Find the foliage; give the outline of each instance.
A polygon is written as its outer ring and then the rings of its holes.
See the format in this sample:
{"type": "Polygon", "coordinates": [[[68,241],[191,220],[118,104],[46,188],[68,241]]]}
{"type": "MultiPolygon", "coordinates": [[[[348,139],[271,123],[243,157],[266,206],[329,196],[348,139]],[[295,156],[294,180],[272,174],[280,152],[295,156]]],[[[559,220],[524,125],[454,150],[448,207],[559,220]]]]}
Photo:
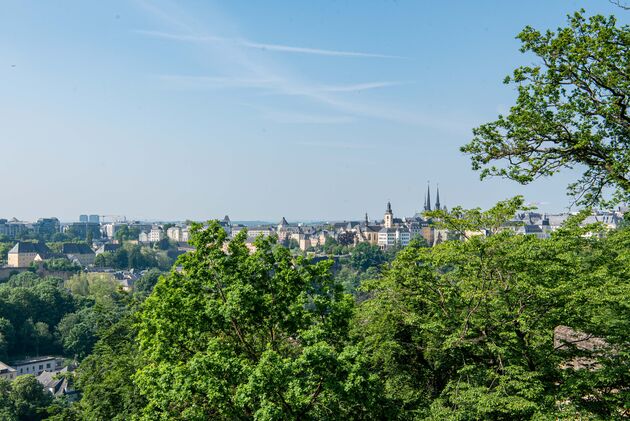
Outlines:
{"type": "MultiPolygon", "coordinates": [[[[134,377],[148,403],[143,412],[144,419],[183,419],[232,418],[285,419],[336,417],[365,414],[373,400],[354,398],[369,396],[373,389],[369,380],[359,376],[360,366],[353,348],[344,346],[353,302],[333,280],[329,272],[329,261],[312,264],[300,257],[293,259],[286,248],[275,246],[273,238],[258,238],[256,251],[251,255],[246,247],[244,232],[228,243],[225,233],[218,223],[212,221],[206,230],[196,223],[191,230],[195,251],[179,257],[183,272],[174,271],[159,280],[152,295],[143,303],[139,336],[143,356],[147,361],[134,377]]],[[[372,408],[376,415],[382,408],[372,408]]]]}
{"type": "MultiPolygon", "coordinates": [[[[372,281],[367,288],[372,297],[361,305],[355,329],[381,378],[385,381],[386,396],[403,408],[408,417],[439,419],[541,419],[575,417],[610,419],[623,411],[628,400],[628,353],[630,349],[630,294],[625,263],[630,257],[630,230],[620,230],[605,236],[584,236],[596,227],[579,227],[579,220],[575,219],[550,239],[542,240],[534,236],[516,235],[509,230],[497,231],[488,236],[472,236],[466,241],[448,241],[431,248],[409,246],[403,250],[383,277],[372,281]],[[562,324],[604,339],[608,346],[593,353],[572,345],[560,348],[554,342],[554,329],[562,324]],[[575,361],[591,361],[598,368],[594,370],[568,368],[567,364],[575,361]]],[[[523,204],[519,198],[501,203],[488,212],[462,211],[462,215],[473,215],[470,221],[461,216],[456,222],[470,230],[481,230],[487,221],[499,223],[498,215],[510,215],[523,204]]]]}
{"type": "Polygon", "coordinates": [[[137,240],[140,233],[140,229],[136,227],[130,227],[127,225],[123,225],[118,228],[114,236],[118,243],[122,243],[129,240],[137,240]]]}
{"type": "Polygon", "coordinates": [[[8,253],[15,243],[14,242],[4,241],[0,241],[0,268],[8,263],[8,253]]]}
{"type": "Polygon", "coordinates": [[[95,266],[102,268],[127,269],[135,269],[140,270],[162,266],[169,266],[173,263],[169,259],[164,260],[162,253],[158,254],[155,250],[137,245],[131,244],[127,244],[114,252],[106,252],[98,254],[95,259],[95,266]]]}
{"type": "Polygon", "coordinates": [[[324,244],[322,247],[323,252],[330,255],[342,255],[348,253],[348,247],[341,245],[335,238],[327,236],[324,244]]]}
{"type": "Polygon", "coordinates": [[[60,258],[56,259],[52,259],[44,261],[43,266],[46,269],[50,271],[80,272],[81,270],[81,266],[65,258],[60,258]]]}
{"type": "Polygon", "coordinates": [[[143,408],[146,403],[130,376],[142,366],[136,342],[128,339],[135,337],[136,333],[130,307],[119,321],[101,332],[101,338],[96,345],[92,354],[83,361],[78,370],[78,381],[77,386],[83,395],[79,407],[80,419],[95,420],[129,420],[143,408]]]}
{"type": "Polygon", "coordinates": [[[0,332],[5,341],[4,345],[7,355],[37,355],[41,353],[54,352],[59,348],[53,335],[53,329],[67,312],[74,311],[76,304],[69,292],[60,286],[60,280],[56,278],[44,278],[33,284],[32,275],[20,274],[11,278],[8,283],[0,286],[0,332]]]}
{"type": "Polygon", "coordinates": [[[356,235],[354,232],[347,231],[339,234],[337,238],[337,242],[342,246],[350,246],[354,245],[354,243],[356,235]]]}
{"type": "Polygon", "coordinates": [[[540,65],[524,66],[515,70],[513,76],[505,78],[505,83],[515,83],[518,89],[518,99],[507,116],[500,115],[496,121],[485,124],[474,130],[474,139],[461,150],[471,156],[473,169],[481,170],[481,178],[491,175],[503,176],[524,184],[543,176],[550,176],[565,168],[584,166],[583,177],[568,189],[579,203],[594,204],[602,200],[605,188],[609,186],[616,188],[616,198],[622,200],[630,198],[630,118],[628,111],[630,97],[628,71],[630,67],[630,33],[628,25],[618,26],[615,17],[594,16],[587,19],[582,11],[570,16],[567,27],[542,33],[528,26],[518,36],[522,43],[521,51],[534,53],[540,61],[540,65]]]}
{"type": "Polygon", "coordinates": [[[143,295],[149,295],[157,283],[162,273],[159,269],[150,269],[139,278],[135,283],[135,291],[143,295]]]}
{"type": "Polygon", "coordinates": [[[97,339],[98,315],[92,307],[86,307],[74,313],[68,313],[62,318],[57,327],[57,331],[64,353],[77,359],[81,360],[90,354],[97,339]]]}
{"type": "Polygon", "coordinates": [[[16,378],[11,384],[11,389],[9,393],[9,397],[17,419],[22,420],[32,421],[40,420],[45,417],[46,409],[52,401],[52,397],[36,379],[33,375],[24,375],[16,378]]]}

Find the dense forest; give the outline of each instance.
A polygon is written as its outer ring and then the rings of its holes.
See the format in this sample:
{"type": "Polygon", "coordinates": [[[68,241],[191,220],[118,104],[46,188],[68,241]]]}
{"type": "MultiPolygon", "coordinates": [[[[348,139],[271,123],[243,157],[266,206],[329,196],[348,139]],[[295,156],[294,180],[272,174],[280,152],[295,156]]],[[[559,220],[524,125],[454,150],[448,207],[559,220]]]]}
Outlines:
{"type": "MultiPolygon", "coordinates": [[[[77,274],[67,282],[22,273],[0,287],[0,355],[59,353],[80,363],[72,378],[81,400],[51,399],[26,375],[11,383],[0,381],[0,415],[5,419],[101,420],[312,419],[430,419],[434,420],[537,419],[624,419],[630,416],[630,225],[625,223],[615,230],[583,223],[590,210],[578,213],[548,239],[516,234],[505,226],[515,213],[527,209],[522,197],[504,200],[489,210],[455,208],[428,214],[438,227],[449,230],[453,238],[432,247],[416,242],[391,255],[363,244],[336,268],[332,259],[316,261],[295,254],[272,238],[258,238],[254,253],[247,248],[245,230],[230,240],[217,221],[191,226],[193,251],[180,256],[170,272],[152,271],[139,281],[134,292],[125,292],[107,280],[77,274]]],[[[519,35],[525,52],[536,54],[541,65],[518,68],[506,82],[517,86],[519,99],[509,114],[475,129],[475,138],[463,148],[483,176],[502,176],[524,183],[578,164],[584,168],[584,176],[569,187],[576,202],[586,205],[604,205],[627,200],[630,194],[630,129],[628,80],[630,31],[611,17],[585,17],[582,11],[570,16],[566,28],[543,33],[528,27],[519,35]]]]}

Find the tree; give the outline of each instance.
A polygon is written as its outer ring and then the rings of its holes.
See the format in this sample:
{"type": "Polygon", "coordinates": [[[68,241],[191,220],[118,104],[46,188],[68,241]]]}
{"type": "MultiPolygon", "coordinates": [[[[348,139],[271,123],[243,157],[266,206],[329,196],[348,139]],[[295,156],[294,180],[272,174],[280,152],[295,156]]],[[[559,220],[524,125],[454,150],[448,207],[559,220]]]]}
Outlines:
{"type": "Polygon", "coordinates": [[[44,261],[43,266],[46,269],[50,271],[80,272],[82,268],[80,264],[75,263],[66,258],[54,258],[56,259],[51,259],[44,261]]]}
{"type": "Polygon", "coordinates": [[[25,375],[17,377],[12,383],[9,395],[17,416],[19,420],[36,421],[44,418],[46,413],[46,409],[52,401],[52,397],[37,380],[33,375],[25,375]]]}
{"type": "Polygon", "coordinates": [[[369,283],[371,298],[363,302],[356,319],[355,334],[359,337],[375,371],[385,381],[385,396],[404,408],[405,418],[454,419],[612,419],[627,411],[630,339],[630,289],[627,282],[628,266],[624,264],[630,257],[630,230],[620,230],[605,236],[601,226],[579,226],[586,213],[572,219],[549,239],[515,234],[503,225],[524,204],[521,197],[500,203],[489,211],[461,210],[450,216],[443,212],[434,213],[450,230],[484,232],[490,235],[474,235],[463,241],[446,241],[432,248],[410,245],[401,251],[383,277],[369,283]],[[578,341],[561,345],[555,331],[562,324],[584,333],[584,338],[598,338],[600,345],[590,350],[578,341]]]}
{"type": "Polygon", "coordinates": [[[8,354],[9,349],[14,345],[9,341],[14,337],[14,330],[12,325],[10,321],[6,318],[0,317],[0,361],[6,361],[8,354]]]}
{"type": "Polygon", "coordinates": [[[484,124],[473,130],[474,139],[461,150],[471,156],[473,169],[481,171],[481,179],[494,174],[526,184],[540,177],[550,176],[565,168],[585,168],[582,177],[568,188],[578,203],[591,205],[604,201],[606,187],[615,187],[614,200],[627,200],[630,196],[630,117],[628,111],[630,96],[630,81],[628,73],[630,66],[630,31],[627,25],[619,27],[614,17],[593,16],[587,19],[581,11],[569,17],[568,27],[542,33],[528,26],[518,36],[522,43],[521,52],[533,52],[542,63],[538,65],[520,67],[504,82],[517,84],[519,97],[507,116],[500,115],[496,121],[484,124]]]}
{"type": "Polygon", "coordinates": [[[17,418],[10,395],[11,391],[11,383],[7,380],[3,378],[0,378],[0,419],[7,421],[17,421],[17,418]]]}
{"type": "Polygon", "coordinates": [[[371,267],[378,268],[384,263],[386,262],[385,256],[382,250],[376,245],[372,245],[366,242],[361,242],[352,251],[350,261],[351,264],[354,269],[364,271],[371,267]]]}
{"type": "Polygon", "coordinates": [[[135,285],[135,290],[140,293],[144,295],[149,295],[152,291],[154,287],[157,283],[161,275],[161,271],[157,269],[150,269],[136,281],[135,285]]]}
{"type": "Polygon", "coordinates": [[[140,233],[140,229],[136,227],[130,227],[127,225],[123,225],[119,227],[114,235],[115,239],[120,243],[129,240],[137,240],[140,233]]]}
{"type": "Polygon", "coordinates": [[[354,245],[354,242],[356,235],[354,232],[342,232],[337,236],[337,240],[340,245],[345,246],[349,246],[354,245]]]}
{"type": "Polygon", "coordinates": [[[7,242],[4,241],[0,242],[0,268],[8,263],[8,253],[13,246],[14,246],[13,242],[5,241],[7,242]]]}
{"type": "Polygon", "coordinates": [[[276,246],[274,238],[257,238],[255,252],[251,255],[245,244],[245,233],[241,232],[228,243],[226,233],[217,222],[210,222],[207,229],[196,223],[191,229],[194,251],[180,257],[181,272],[175,270],[160,279],[151,296],[143,303],[138,337],[145,362],[133,378],[148,402],[143,412],[144,419],[205,419],[212,418],[235,419],[308,419],[332,417],[361,417],[382,415],[386,407],[375,403],[379,395],[373,385],[376,380],[366,376],[360,363],[361,353],[345,343],[353,307],[352,297],[344,294],[329,272],[330,261],[313,264],[301,257],[293,258],[286,248],[276,246]]]}
{"type": "Polygon", "coordinates": [[[132,419],[133,415],[138,415],[147,402],[130,376],[143,365],[137,347],[137,342],[128,339],[135,337],[137,333],[134,324],[133,314],[125,314],[120,321],[104,330],[92,354],[82,361],[77,371],[78,375],[77,387],[81,391],[80,414],[76,419],[105,420],[122,421],[132,419]]]}
{"type": "Polygon", "coordinates": [[[35,351],[37,355],[45,354],[51,351],[53,339],[52,335],[47,324],[43,322],[35,322],[34,327],[35,351]]]}
{"type": "Polygon", "coordinates": [[[81,360],[90,354],[97,339],[98,319],[93,308],[87,307],[75,313],[70,313],[64,316],[57,326],[57,332],[65,354],[81,360]]]}
{"type": "Polygon", "coordinates": [[[120,248],[115,252],[112,264],[113,267],[120,269],[124,269],[129,268],[129,255],[128,251],[124,248],[120,248]]]}

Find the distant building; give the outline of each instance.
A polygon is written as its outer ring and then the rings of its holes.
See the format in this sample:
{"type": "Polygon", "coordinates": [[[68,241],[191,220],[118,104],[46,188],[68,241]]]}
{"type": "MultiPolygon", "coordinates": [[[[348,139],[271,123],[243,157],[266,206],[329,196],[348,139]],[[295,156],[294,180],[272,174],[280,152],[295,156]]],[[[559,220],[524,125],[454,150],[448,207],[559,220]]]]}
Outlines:
{"type": "Polygon", "coordinates": [[[388,202],[386,211],[384,215],[384,219],[383,224],[384,224],[384,228],[392,228],[393,226],[394,221],[393,213],[390,202],[388,202]]]}
{"type": "Polygon", "coordinates": [[[123,245],[119,244],[108,243],[102,245],[95,251],[95,255],[97,255],[101,254],[105,252],[114,253],[119,250],[122,246],[123,245]]]}
{"type": "Polygon", "coordinates": [[[170,239],[177,242],[188,242],[189,238],[189,231],[187,227],[175,226],[168,228],[166,232],[166,236],[170,239]]]}
{"type": "Polygon", "coordinates": [[[161,226],[153,226],[148,236],[149,240],[149,242],[153,243],[154,242],[158,242],[165,238],[164,232],[161,226]]]}
{"type": "Polygon", "coordinates": [[[40,218],[33,226],[37,235],[44,236],[51,236],[57,233],[61,232],[60,225],[60,221],[56,218],[40,218]]]}
{"type": "Polygon", "coordinates": [[[228,215],[225,215],[225,216],[221,222],[220,220],[220,224],[222,227],[226,232],[229,238],[230,237],[232,236],[232,224],[230,219],[228,215]]]}
{"type": "Polygon", "coordinates": [[[89,215],[88,222],[93,223],[100,224],[100,216],[98,215],[89,215]]]}
{"type": "Polygon", "coordinates": [[[144,230],[140,232],[138,239],[139,243],[153,243],[158,242],[165,238],[164,230],[159,225],[153,225],[150,230],[144,230]]]}
{"type": "Polygon", "coordinates": [[[71,235],[83,240],[87,239],[90,234],[93,239],[97,239],[101,238],[101,228],[99,223],[91,222],[75,222],[68,225],[65,230],[67,234],[71,235]]]}
{"type": "Polygon", "coordinates": [[[43,261],[53,257],[53,253],[44,243],[26,242],[19,241],[8,253],[8,267],[28,267],[31,263],[43,261]]]}
{"type": "MultiPolygon", "coordinates": [[[[272,231],[271,227],[265,226],[256,226],[254,227],[247,227],[248,237],[256,238],[257,237],[262,235],[263,236],[269,236],[273,233],[273,229],[272,231]]],[[[233,230],[233,235],[235,235],[241,230],[234,232],[233,230]]]]}
{"type": "Polygon", "coordinates": [[[85,223],[89,222],[89,218],[88,215],[83,214],[79,216],[79,222],[84,223],[85,223]]]}
{"type": "Polygon", "coordinates": [[[22,360],[18,361],[14,361],[11,365],[16,371],[16,375],[18,376],[30,374],[38,376],[45,371],[59,371],[63,366],[63,360],[64,359],[52,356],[44,356],[35,358],[22,360]]]}
{"type": "Polygon", "coordinates": [[[14,218],[9,221],[5,219],[0,219],[0,234],[12,239],[18,238],[22,234],[29,230],[29,226],[27,223],[19,221],[14,218]]]}
{"type": "Polygon", "coordinates": [[[126,226],[126,224],[114,223],[113,221],[112,223],[108,223],[101,226],[102,232],[108,239],[114,239],[117,231],[124,226],[126,226]]]}
{"type": "Polygon", "coordinates": [[[378,236],[378,244],[381,249],[385,249],[396,246],[407,246],[411,239],[411,235],[409,229],[405,227],[387,228],[384,227],[379,231],[378,236]]]}
{"type": "Polygon", "coordinates": [[[68,367],[65,367],[58,371],[50,371],[46,370],[37,376],[37,380],[43,387],[46,390],[51,394],[56,397],[67,395],[72,395],[76,394],[76,391],[70,387],[67,376],[57,377],[60,373],[68,373],[68,367]]]}
{"type": "Polygon", "coordinates": [[[94,264],[95,256],[94,252],[90,246],[84,243],[63,243],[62,246],[61,253],[65,255],[69,260],[77,263],[84,267],[94,264]]]}
{"type": "Polygon", "coordinates": [[[0,363],[0,379],[11,380],[15,379],[17,377],[17,373],[16,369],[8,365],[1,362],[0,363]]]}

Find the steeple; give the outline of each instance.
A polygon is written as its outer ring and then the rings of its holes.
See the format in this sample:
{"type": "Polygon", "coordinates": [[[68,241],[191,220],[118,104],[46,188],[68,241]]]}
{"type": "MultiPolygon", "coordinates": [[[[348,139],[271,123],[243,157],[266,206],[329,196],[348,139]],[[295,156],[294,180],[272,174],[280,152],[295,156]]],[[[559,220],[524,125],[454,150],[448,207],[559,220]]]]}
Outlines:
{"type": "Polygon", "coordinates": [[[425,206],[424,210],[427,211],[431,211],[431,207],[430,190],[430,185],[428,185],[427,188],[427,193],[425,202],[425,206]]]}
{"type": "Polygon", "coordinates": [[[368,226],[369,224],[368,214],[366,211],[365,216],[365,225],[368,226]]]}
{"type": "Polygon", "coordinates": [[[437,188],[436,197],[435,210],[440,210],[441,208],[439,194],[439,185],[437,188]]]}
{"type": "Polygon", "coordinates": [[[393,213],[390,202],[388,202],[387,205],[387,209],[384,216],[384,227],[387,228],[392,228],[393,226],[393,213]]]}

